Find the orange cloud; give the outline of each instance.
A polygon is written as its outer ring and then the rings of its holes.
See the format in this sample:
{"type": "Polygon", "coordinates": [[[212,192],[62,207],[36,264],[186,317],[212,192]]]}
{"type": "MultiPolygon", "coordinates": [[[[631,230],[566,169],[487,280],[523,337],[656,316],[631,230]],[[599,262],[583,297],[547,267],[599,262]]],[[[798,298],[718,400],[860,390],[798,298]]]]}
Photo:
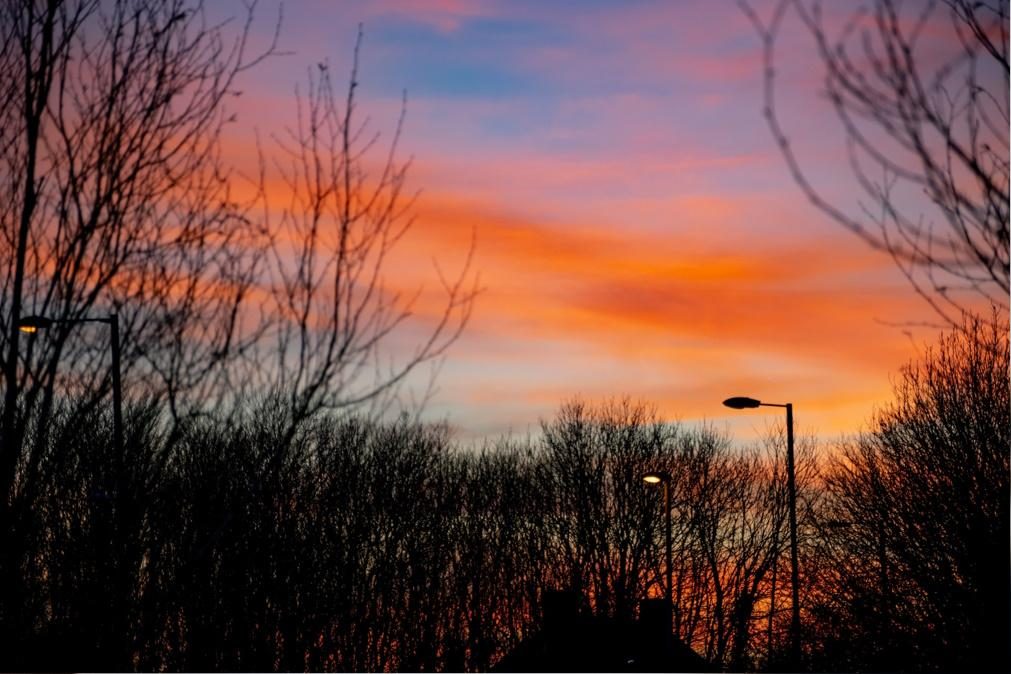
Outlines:
{"type": "MultiPolygon", "coordinates": [[[[756,424],[764,415],[725,415],[718,401],[734,393],[795,402],[801,422],[824,431],[854,429],[888,391],[888,377],[912,351],[907,336],[875,319],[914,320],[924,312],[890,261],[834,228],[800,200],[761,121],[760,44],[745,16],[731,6],[714,12],[708,2],[585,8],[579,12],[554,6],[420,1],[341,5],[346,14],[365,21],[393,78],[415,77],[419,84],[395,78],[384,98],[363,98],[363,110],[378,114],[374,129],[389,130],[399,109],[399,86],[422,92],[409,106],[403,156],[417,155],[409,183],[426,189],[417,204],[417,224],[390,255],[384,281],[386,292],[417,298],[410,330],[420,333],[441,315],[445,298],[435,267],[454,278],[476,237],[475,266],[484,289],[468,329],[447,360],[439,385],[452,421],[472,430],[516,427],[555,410],[559,401],[576,393],[597,397],[626,393],[656,401],[666,416],[725,418],[736,424],[756,424]],[[383,17],[420,24],[443,35],[418,44],[447,58],[432,60],[433,77],[401,67],[412,45],[383,43],[383,17]],[[480,86],[446,88],[439,65],[469,59],[504,76],[503,90],[489,96],[478,70],[470,74],[480,86]],[[516,49],[506,42],[487,53],[475,18],[492,25],[496,17],[535,27],[516,49]]],[[[779,102],[799,120],[790,132],[808,132],[813,178],[855,202],[840,182],[843,152],[818,117],[826,102],[787,94],[779,102]]],[[[781,83],[817,91],[816,55],[804,50],[806,35],[784,32],[781,83]]],[[[294,121],[294,102],[286,89],[243,98],[244,112],[261,115],[264,128],[277,131],[294,121]]],[[[266,188],[274,207],[287,202],[287,186],[272,177],[266,188]]],[[[253,155],[240,138],[234,148],[247,164],[253,155]]],[[[395,39],[409,42],[414,33],[395,26],[395,39]]]]}
{"type": "MultiPolygon", "coordinates": [[[[855,429],[888,392],[888,375],[909,355],[910,343],[901,331],[874,321],[875,317],[899,320],[919,314],[917,304],[886,259],[841,234],[832,244],[801,238],[791,247],[771,246],[761,232],[711,239],[706,232],[676,230],[653,232],[580,223],[537,222],[509,209],[450,195],[427,195],[419,205],[419,225],[406,242],[393,281],[407,288],[423,279],[434,258],[457,261],[477,235],[476,265],[485,288],[467,332],[451,357],[459,372],[453,394],[464,401],[460,409],[500,402],[549,415],[560,400],[578,393],[599,397],[627,393],[656,401],[665,415],[720,417],[722,398],[737,392],[793,400],[822,433],[855,429]]],[[[699,198],[682,203],[683,220],[721,219],[746,206],[699,198]]],[[[420,301],[419,314],[438,313],[438,293],[420,301]]]]}

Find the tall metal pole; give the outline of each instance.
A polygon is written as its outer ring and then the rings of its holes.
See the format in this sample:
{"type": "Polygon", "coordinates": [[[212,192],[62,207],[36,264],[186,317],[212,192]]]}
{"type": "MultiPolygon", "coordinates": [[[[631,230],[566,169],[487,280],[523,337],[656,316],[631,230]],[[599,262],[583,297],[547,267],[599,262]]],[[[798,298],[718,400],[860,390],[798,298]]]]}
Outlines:
{"type": "Polygon", "coordinates": [[[665,534],[666,560],[666,608],[669,613],[671,623],[673,619],[673,610],[672,569],[672,522],[671,507],[670,478],[664,482],[665,534]]]}
{"type": "Polygon", "coordinates": [[[791,654],[792,664],[796,671],[800,669],[800,615],[799,592],[798,555],[796,502],[797,498],[796,491],[794,449],[793,418],[793,408],[791,403],[785,404],[787,419],[787,473],[791,558],[792,613],[791,622],[791,654]]]}
{"type": "Polygon", "coordinates": [[[782,407],[786,409],[787,443],[787,472],[788,506],[790,533],[792,603],[791,630],[791,664],[795,670],[799,670],[801,650],[800,645],[800,616],[797,525],[796,504],[797,498],[795,468],[793,414],[793,403],[766,403],[753,398],[742,396],[734,396],[723,401],[723,405],[735,409],[753,409],[761,406],[782,407]]]}
{"type": "Polygon", "coordinates": [[[767,619],[767,642],[766,669],[768,670],[773,657],[773,633],[774,619],[776,612],[776,592],[778,572],[778,562],[779,558],[778,549],[778,528],[774,533],[773,548],[777,553],[773,558],[772,564],[770,590],[769,609],[767,619]]]}
{"type": "Polygon", "coordinates": [[[129,510],[126,506],[124,471],[124,433],[121,371],[121,350],[118,315],[114,313],[104,318],[52,319],[42,316],[30,316],[19,319],[16,325],[18,329],[27,329],[32,332],[50,327],[55,323],[78,324],[98,322],[109,325],[112,363],[114,458],[111,478],[106,479],[106,500],[113,509],[110,517],[100,518],[103,525],[112,527],[108,533],[114,554],[103,556],[111,585],[116,588],[110,595],[110,613],[118,625],[104,637],[97,646],[110,662],[120,661],[121,654],[128,662],[131,640],[127,614],[122,602],[129,592],[129,579],[123,566],[127,556],[125,532],[126,528],[122,521],[129,510]]]}
{"type": "Polygon", "coordinates": [[[116,627],[108,648],[109,663],[129,661],[132,640],[124,599],[129,594],[130,580],[127,570],[126,526],[124,520],[128,512],[126,495],[123,412],[122,407],[121,352],[118,314],[112,313],[107,320],[110,330],[112,369],[115,470],[112,483],[114,513],[111,522],[112,528],[112,541],[116,553],[110,568],[112,582],[118,586],[111,613],[116,627]]]}

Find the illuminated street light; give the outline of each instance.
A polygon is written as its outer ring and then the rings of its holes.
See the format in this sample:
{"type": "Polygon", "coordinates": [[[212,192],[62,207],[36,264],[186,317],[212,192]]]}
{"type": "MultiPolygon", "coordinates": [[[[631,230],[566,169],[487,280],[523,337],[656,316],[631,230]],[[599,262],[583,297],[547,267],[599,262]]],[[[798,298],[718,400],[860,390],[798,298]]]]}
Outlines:
{"type": "Polygon", "coordinates": [[[117,314],[112,314],[107,317],[101,318],[94,318],[90,317],[66,319],[60,318],[56,319],[35,315],[22,317],[18,322],[18,328],[22,333],[33,334],[41,330],[48,329],[57,324],[74,325],[88,323],[103,323],[110,326],[110,336],[112,363],[114,442],[118,457],[122,458],[123,441],[122,394],[121,380],[120,357],[119,323],[117,314]]]}
{"type": "Polygon", "coordinates": [[[20,319],[18,325],[20,331],[25,333],[32,334],[41,329],[47,329],[51,327],[53,323],[52,319],[39,316],[27,316],[20,319]]]}
{"type": "MultiPolygon", "coordinates": [[[[642,478],[645,483],[651,485],[663,484],[663,490],[665,521],[666,582],[665,591],[666,609],[671,617],[673,615],[672,594],[672,533],[671,510],[671,475],[666,472],[652,471],[644,474],[642,478]]],[[[670,629],[670,619],[668,627],[670,629]]]]}
{"type": "Polygon", "coordinates": [[[670,480],[670,476],[668,474],[659,472],[649,472],[643,475],[643,480],[645,483],[653,485],[662,483],[670,480]]]}

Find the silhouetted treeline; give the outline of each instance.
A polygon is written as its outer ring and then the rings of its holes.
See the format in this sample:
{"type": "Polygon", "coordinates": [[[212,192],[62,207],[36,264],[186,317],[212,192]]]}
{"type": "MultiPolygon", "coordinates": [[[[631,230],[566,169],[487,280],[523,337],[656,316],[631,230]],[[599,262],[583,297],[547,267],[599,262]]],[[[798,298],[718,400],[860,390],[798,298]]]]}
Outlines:
{"type": "MultiPolygon", "coordinates": [[[[201,421],[180,432],[154,406],[130,408],[125,457],[114,455],[109,416],[94,410],[83,424],[67,399],[50,418],[28,426],[26,461],[19,467],[13,538],[6,542],[17,562],[16,601],[3,615],[19,640],[6,650],[5,668],[188,670],[485,670],[539,626],[539,597],[546,588],[580,589],[591,612],[620,619],[632,618],[640,597],[663,594],[663,500],[640,480],[644,471],[665,469],[673,475],[675,629],[679,637],[717,665],[734,669],[776,668],[788,646],[789,599],[781,438],[775,430],[761,447],[737,449],[719,430],[661,421],[645,406],[622,400],[598,406],[571,401],[533,437],[504,439],[478,450],[457,445],[446,427],[403,420],[384,423],[347,416],[320,419],[291,436],[281,403],[261,400],[241,422],[201,421]]],[[[802,608],[806,664],[818,670],[998,668],[1006,664],[1008,592],[1008,345],[1006,328],[997,320],[956,331],[901,374],[894,402],[880,411],[868,432],[816,462],[810,442],[800,442],[802,608]]]]}
{"type": "Polygon", "coordinates": [[[678,632],[713,658],[724,659],[735,638],[732,607],[752,577],[738,572],[757,556],[767,567],[782,509],[773,507],[761,524],[746,521],[742,507],[761,517],[779,489],[767,483],[761,454],[733,452],[727,437],[708,428],[689,430],[657,420],[645,407],[623,402],[592,409],[579,402],[567,404],[536,440],[506,440],[479,451],[454,447],[445,428],[402,421],[382,424],[351,417],[320,420],[286,442],[288,426],[273,404],[264,404],[239,425],[199,424],[174,437],[162,435],[156,409],[133,408],[125,461],[118,465],[110,449],[110,422],[98,414],[83,425],[62,423],[80,416],[60,413],[48,420],[46,434],[30,433],[32,473],[24,473],[18,540],[23,648],[12,664],[33,669],[330,669],[385,670],[485,669],[537,626],[539,594],[548,587],[581,589],[595,613],[628,619],[650,589],[659,594],[662,569],[660,498],[640,482],[642,473],[661,465],[700,493],[678,496],[678,632]],[[726,563],[733,580],[716,572],[726,563]]]}
{"type": "Polygon", "coordinates": [[[921,359],[903,368],[895,384],[895,399],[877,413],[867,433],[840,448],[828,463],[824,480],[825,500],[819,511],[818,574],[812,588],[811,638],[820,649],[817,668],[886,670],[1007,671],[1009,666],[1011,596],[1009,550],[1011,418],[1008,323],[996,314],[989,320],[972,319],[928,349],[921,359]]]}

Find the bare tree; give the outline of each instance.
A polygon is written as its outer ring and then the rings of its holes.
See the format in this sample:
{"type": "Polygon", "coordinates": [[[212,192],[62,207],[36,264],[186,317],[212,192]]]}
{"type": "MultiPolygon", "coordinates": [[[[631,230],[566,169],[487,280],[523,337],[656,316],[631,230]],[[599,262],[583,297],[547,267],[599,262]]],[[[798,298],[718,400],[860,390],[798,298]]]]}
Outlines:
{"type": "Polygon", "coordinates": [[[5,40],[0,68],[4,129],[0,152],[0,170],[9,193],[0,212],[0,258],[11,263],[0,270],[0,311],[4,325],[0,334],[5,382],[0,489],[8,502],[21,456],[20,432],[25,419],[49,411],[58,381],[71,390],[94,392],[85,404],[93,405],[111,388],[108,333],[77,324],[81,319],[118,314],[123,350],[123,374],[134,397],[157,396],[177,418],[206,403],[215,376],[240,346],[238,312],[256,272],[241,205],[231,196],[227,172],[219,159],[219,134],[229,119],[224,103],[239,75],[271,51],[250,56],[245,47],[253,10],[232,38],[221,25],[209,24],[199,3],[131,1],[5,2],[0,21],[5,40]],[[18,324],[27,313],[53,319],[52,327],[22,338],[18,324]]]}
{"type": "Polygon", "coordinates": [[[265,191],[248,203],[235,198],[233,174],[220,153],[220,134],[233,117],[224,104],[236,91],[236,78],[274,51],[274,43],[252,56],[246,46],[255,7],[251,4],[239,29],[209,23],[199,2],[82,1],[8,4],[3,10],[0,89],[5,93],[0,162],[11,193],[0,211],[0,252],[13,263],[0,275],[0,314],[5,320],[0,340],[5,386],[0,464],[5,506],[13,496],[20,464],[34,464],[19,442],[27,419],[46,417],[59,391],[87,391],[91,395],[74,397],[87,412],[111,389],[108,333],[96,326],[80,326],[81,319],[118,315],[125,387],[133,401],[146,397],[164,401],[166,416],[177,421],[225,407],[241,413],[254,393],[288,410],[290,440],[298,424],[316,414],[370,403],[382,410],[411,371],[440,357],[467,323],[475,294],[468,255],[461,272],[449,279],[435,266],[445,302],[441,311],[410,321],[425,287],[406,298],[384,282],[391,251],[411,227],[413,198],[404,191],[409,163],[396,158],[403,113],[386,153],[378,152],[378,138],[356,119],[357,53],[344,105],[340,106],[325,65],[310,80],[307,98],[298,100],[298,125],[277,138],[279,155],[253,179],[263,181],[269,167],[280,171],[289,199],[275,220],[265,191]],[[24,337],[18,328],[24,314],[44,315],[52,326],[24,337]],[[269,295],[258,317],[246,301],[255,286],[269,295]],[[415,347],[387,348],[408,326],[415,331],[415,347]]]}
{"type": "MultiPolygon", "coordinates": [[[[21,567],[30,518],[24,515],[36,499],[57,390],[71,392],[82,420],[113,387],[109,334],[79,323],[116,314],[123,348],[123,374],[134,400],[150,395],[166,402],[168,415],[181,418],[206,405],[206,395],[232,355],[241,350],[237,314],[255,274],[241,205],[231,196],[227,172],[219,158],[219,135],[230,119],[223,103],[235,90],[236,78],[274,49],[251,55],[246,48],[253,6],[237,31],[209,22],[198,2],[136,0],[29,1],[4,3],[0,11],[0,120],[0,167],[5,193],[0,212],[0,358],[5,380],[0,432],[0,571],[8,580],[0,597],[0,618],[7,643],[19,638],[21,567]],[[52,323],[22,339],[21,321],[27,315],[40,315],[52,323]],[[35,428],[31,443],[21,442],[28,423],[35,428]]],[[[95,539],[110,547],[98,576],[113,584],[110,610],[120,621],[100,646],[123,653],[128,639],[125,608],[130,562],[122,535],[133,515],[126,496],[126,458],[113,454],[103,469],[103,493],[116,492],[95,526],[105,528],[95,539]]]]}
{"type": "Polygon", "coordinates": [[[1009,290],[1009,80],[1007,3],[1000,1],[944,0],[910,4],[889,0],[875,0],[871,8],[846,6],[847,17],[826,18],[841,11],[839,4],[823,4],[817,0],[780,0],[765,21],[747,2],[740,3],[764,43],[765,118],[796,183],[817,208],[875,248],[889,253],[914,287],[949,325],[959,325],[964,312],[973,312],[981,298],[1006,310],[1009,290]],[[777,103],[777,44],[791,13],[812,38],[824,69],[822,92],[832,106],[845,136],[849,165],[866,200],[857,207],[834,203],[812,180],[790,139],[777,103]],[[924,194],[934,207],[923,211],[920,196],[924,194]]]}
{"type": "MultiPolygon", "coordinates": [[[[357,55],[344,106],[340,108],[324,66],[299,104],[299,124],[278,142],[277,168],[287,182],[289,201],[274,221],[266,196],[242,202],[218,141],[232,117],[225,106],[241,74],[274,51],[274,41],[254,55],[246,49],[255,7],[248,4],[244,24],[210,24],[199,2],[136,0],[23,1],[0,8],[0,167],[7,195],[0,212],[0,288],[0,361],[4,374],[0,499],[0,633],[5,643],[23,643],[24,667],[50,643],[74,634],[92,669],[198,664],[207,669],[238,662],[252,669],[304,667],[310,655],[323,667],[431,669],[448,656],[431,649],[448,638],[447,567],[456,542],[437,533],[455,527],[457,494],[466,467],[442,457],[446,431],[402,423],[384,429],[347,422],[336,440],[303,423],[317,415],[373,403],[381,410],[418,365],[437,360],[462,331],[474,299],[469,254],[459,275],[440,279],[444,311],[421,316],[423,336],[401,361],[388,346],[428,296],[401,297],[383,280],[392,249],[411,226],[411,196],[404,193],[407,168],[396,153],[403,117],[381,162],[373,163],[378,138],[356,122],[357,55]],[[118,316],[128,413],[127,443],[111,442],[103,399],[113,385],[108,334],[81,320],[118,316]],[[430,504],[411,510],[377,484],[371,501],[351,500],[343,511],[321,501],[349,491],[313,471],[356,472],[356,459],[379,482],[391,467],[398,474],[398,493],[430,504]],[[346,531],[358,554],[342,558],[344,541],[317,543],[308,530],[346,531]],[[340,631],[326,617],[346,608],[353,631],[340,631]],[[179,517],[210,521],[209,527],[160,526],[179,517]],[[267,290],[259,316],[246,300],[255,289],[267,290]],[[25,315],[43,316],[34,333],[21,334],[25,315]],[[336,570],[348,574],[338,583],[317,591],[336,570]]],[[[487,662],[494,647],[484,644],[476,662],[487,662]]]]}
{"type": "Polygon", "coordinates": [[[678,561],[683,566],[696,559],[702,561],[702,569],[694,562],[695,571],[684,578],[691,588],[686,594],[687,604],[695,607],[695,616],[683,638],[692,643],[711,660],[742,671],[753,668],[759,649],[752,645],[753,636],[762,630],[758,622],[761,606],[771,610],[775,600],[776,582],[773,569],[785,549],[787,506],[781,437],[771,435],[765,446],[734,450],[725,439],[710,430],[703,429],[686,435],[682,440],[681,486],[678,511],[687,525],[686,535],[697,550],[678,561]]]}
{"type": "Polygon", "coordinates": [[[273,351],[274,368],[269,368],[262,386],[280,396],[290,411],[292,428],[321,411],[344,409],[370,403],[381,413],[406,377],[420,365],[438,359],[461,333],[470,315],[478,285],[470,269],[473,246],[458,274],[448,277],[435,265],[443,303],[434,315],[415,317],[417,303],[426,289],[422,286],[406,295],[387,283],[390,254],[413,225],[414,194],[407,192],[406,183],[410,160],[402,161],[396,156],[406,109],[406,95],[399,120],[386,149],[379,147],[380,134],[369,129],[368,120],[358,122],[358,56],[363,34],[359,28],[350,80],[342,101],[332,82],[329,67],[323,62],[309,76],[306,95],[297,94],[297,124],[274,137],[278,151],[269,164],[262,162],[257,180],[263,200],[265,228],[269,236],[272,340],[260,345],[273,351]],[[264,185],[270,172],[277,172],[285,189],[276,217],[271,216],[272,197],[264,185]],[[397,355],[389,346],[408,327],[422,332],[413,345],[397,355]]]}
{"type": "Polygon", "coordinates": [[[828,476],[823,536],[834,561],[825,579],[824,617],[841,621],[841,630],[865,630],[866,652],[855,654],[855,665],[876,668],[900,666],[985,671],[1005,671],[1011,658],[1007,642],[1011,568],[1008,553],[1011,456],[1008,329],[1006,318],[993,314],[990,319],[973,319],[944,337],[920,359],[904,368],[895,386],[895,399],[877,414],[868,433],[844,447],[828,476]]]}
{"type": "Polygon", "coordinates": [[[649,471],[664,470],[673,471],[678,425],[661,421],[651,407],[625,399],[594,407],[578,399],[564,404],[555,420],[544,422],[539,465],[539,488],[551,501],[543,516],[546,534],[551,544],[552,573],[554,585],[582,593],[595,614],[622,619],[631,618],[650,584],[662,587],[660,565],[663,536],[662,500],[642,483],[642,475],[649,471]]]}

